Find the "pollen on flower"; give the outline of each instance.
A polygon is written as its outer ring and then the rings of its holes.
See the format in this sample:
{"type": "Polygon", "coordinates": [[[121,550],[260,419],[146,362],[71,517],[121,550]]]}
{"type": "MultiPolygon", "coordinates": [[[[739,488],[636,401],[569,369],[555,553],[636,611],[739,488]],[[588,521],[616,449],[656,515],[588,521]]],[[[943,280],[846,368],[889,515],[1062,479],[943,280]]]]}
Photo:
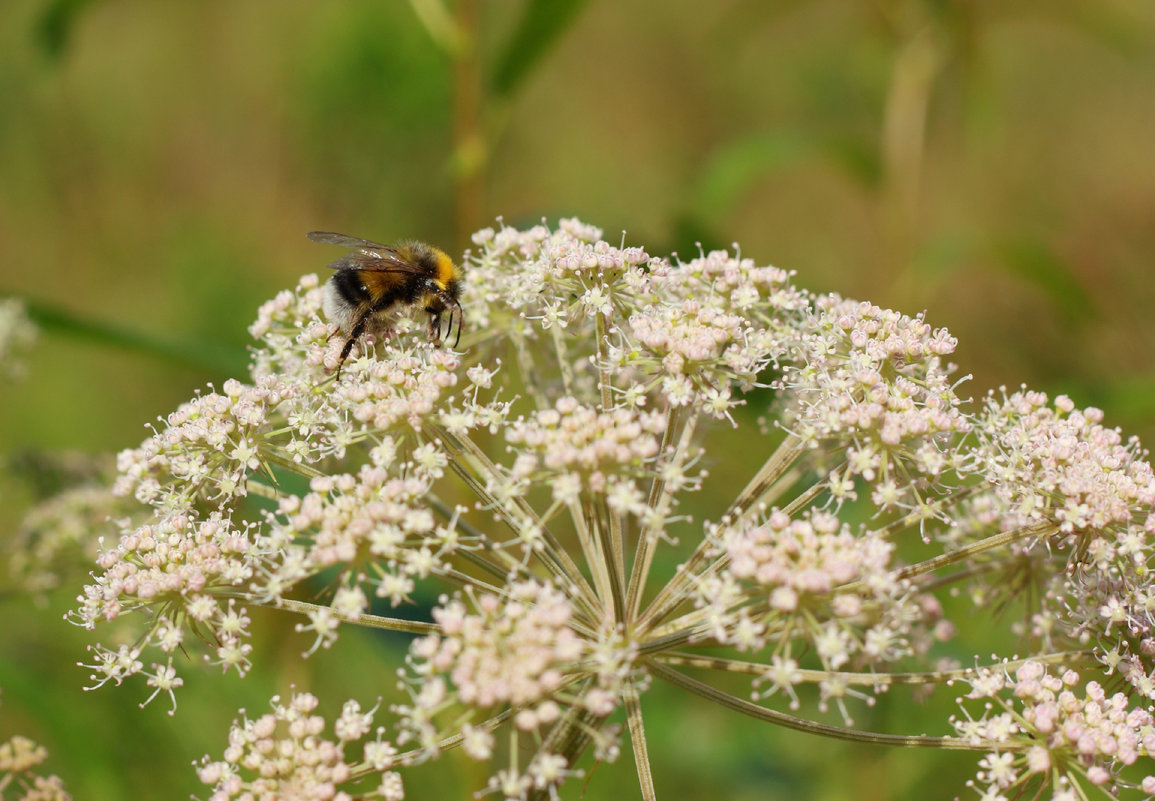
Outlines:
{"type": "Polygon", "coordinates": [[[820,302],[813,316],[806,319],[798,339],[783,357],[782,377],[774,382],[784,393],[782,426],[806,442],[847,449],[852,457],[840,473],[831,475],[845,481],[861,476],[868,480],[893,481],[893,489],[874,496],[887,509],[920,506],[927,487],[950,479],[950,470],[961,465],[953,463],[946,446],[972,427],[950,380],[950,367],[941,361],[954,350],[955,340],[943,329],[933,329],[920,318],[913,318],[867,304],[830,296],[820,302]],[[897,481],[908,469],[923,477],[922,482],[897,481]]]}
{"type": "Polygon", "coordinates": [[[989,396],[982,430],[988,443],[983,453],[985,469],[998,478],[997,493],[1007,504],[1009,511],[1037,520],[1051,514],[1065,532],[1088,529],[1101,530],[1147,521],[1135,513],[1155,504],[1155,473],[1142,455],[1137,441],[1124,442],[1118,431],[1102,427],[1099,409],[1076,410],[1068,399],[1058,399],[1050,409],[1046,394],[1023,391],[1000,400],[989,396]]]}

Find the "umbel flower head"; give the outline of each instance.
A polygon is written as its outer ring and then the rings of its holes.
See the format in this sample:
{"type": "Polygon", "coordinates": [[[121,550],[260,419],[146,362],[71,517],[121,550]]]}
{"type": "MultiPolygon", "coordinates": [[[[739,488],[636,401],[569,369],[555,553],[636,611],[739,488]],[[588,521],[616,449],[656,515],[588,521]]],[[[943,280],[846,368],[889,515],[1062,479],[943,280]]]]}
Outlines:
{"type": "Polygon", "coordinates": [[[0,799],[16,801],[71,801],[71,796],[65,789],[63,781],[56,775],[42,776],[37,769],[48,757],[47,748],[21,735],[16,735],[0,743],[0,799]]]}
{"type": "Polygon", "coordinates": [[[335,646],[346,624],[390,629],[414,635],[397,683],[365,688],[383,699],[376,736],[355,760],[346,751],[372,728],[357,706],[347,705],[332,736],[307,692],[233,728],[223,761],[206,760],[200,774],[218,798],[402,798],[404,774],[425,762],[459,756],[489,765],[480,794],[505,799],[555,799],[586,760],[610,760],[632,748],[642,798],[656,799],[652,777],[662,758],[646,747],[646,691],[659,680],[737,713],[814,736],[977,751],[975,792],[985,797],[1075,798],[1087,788],[1120,797],[1136,786],[1128,767],[1151,755],[1155,656],[1149,571],[1155,480],[1140,444],[1102,426],[1100,412],[1024,389],[971,403],[957,395],[952,336],[921,318],[795,287],[792,274],[725,251],[668,259],[609,243],[590,225],[565,219],[556,227],[483,229],[466,259],[465,332],[456,351],[427,341],[420,318],[365,332],[336,376],[343,339],[321,315],[323,286],[312,274],[259,309],[250,377],[204,391],[170,415],[140,447],[120,453],[116,490],[149,508],[147,519],[125,517],[105,544],[73,617],[90,628],[119,617],[140,621],[133,645],[93,648],[92,683],[145,676],[152,698],[180,688],[173,652],[205,642],[204,660],[244,675],[252,660],[250,608],[261,605],[299,616],[305,654],[335,646]],[[940,736],[855,730],[854,714],[900,684],[929,688],[967,683],[963,719],[943,720],[940,736]],[[1018,655],[952,664],[941,644],[974,618],[962,603],[1028,611],[981,618],[993,652],[1014,633],[1018,655]],[[388,609],[438,598],[423,621],[389,616],[388,609]],[[711,683],[724,672],[748,677],[747,699],[711,683]],[[716,480],[704,466],[722,463],[745,478],[716,480]],[[742,452],[711,450],[737,430],[742,452]],[[307,491],[291,492],[290,473],[307,478],[307,491]]]}
{"type": "Polygon", "coordinates": [[[29,317],[23,301],[12,297],[0,297],[0,374],[9,382],[23,377],[26,371],[26,365],[23,359],[25,352],[32,347],[38,336],[38,329],[29,317]]]}

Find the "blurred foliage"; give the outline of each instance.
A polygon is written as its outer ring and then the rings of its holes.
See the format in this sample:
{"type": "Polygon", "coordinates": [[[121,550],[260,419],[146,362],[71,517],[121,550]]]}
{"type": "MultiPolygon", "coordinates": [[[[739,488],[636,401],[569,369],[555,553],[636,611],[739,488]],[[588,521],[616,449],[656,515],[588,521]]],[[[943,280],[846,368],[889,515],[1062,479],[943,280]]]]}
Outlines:
{"type": "Polygon", "coordinates": [[[531,0],[525,3],[519,24],[495,58],[492,82],[493,93],[497,100],[507,99],[532,73],[553,44],[560,38],[573,23],[577,14],[588,4],[588,0],[531,0]]]}
{"type": "Polygon", "coordinates": [[[71,33],[83,11],[96,0],[51,0],[40,10],[38,24],[34,33],[45,53],[51,58],[56,58],[62,55],[68,46],[71,33]]]}
{"type": "MultiPolygon", "coordinates": [[[[960,337],[959,362],[976,396],[1001,384],[1026,384],[1106,408],[1109,422],[1155,442],[1155,280],[1155,162],[1149,155],[1155,116],[1155,22],[1148,0],[939,0],[620,3],[546,0],[507,3],[271,0],[154,3],[137,0],[5,0],[0,18],[0,292],[27,296],[44,331],[23,384],[0,387],[0,451],[10,453],[72,448],[110,452],[139,442],[142,424],[171,410],[199,387],[240,372],[256,306],[330,258],[303,239],[304,231],[330,228],[383,241],[415,236],[460,251],[470,230],[501,215],[511,222],[576,214],[659,254],[741,244],[744,256],[798,270],[800,284],[927,315],[960,337]]],[[[228,720],[295,682],[335,699],[365,691],[365,665],[387,677],[399,646],[364,637],[279,674],[277,650],[306,648],[283,620],[259,645],[256,674],[244,681],[190,672],[177,717],[169,720],[162,703],[137,711],[137,688],[81,693],[84,634],[59,622],[76,589],[41,607],[6,599],[0,661],[0,737],[20,731],[44,743],[78,799],[185,797],[198,789],[188,761],[221,750],[228,720]]],[[[955,796],[974,764],[967,755],[894,752],[784,735],[656,687],[645,700],[662,798],[930,799],[955,796]]],[[[861,726],[896,731],[941,731],[945,705],[934,700],[864,713],[861,726]]],[[[599,767],[585,798],[616,798],[635,782],[628,753],[617,765],[599,767]]],[[[434,770],[412,797],[460,797],[479,777],[434,770]]],[[[742,483],[752,468],[733,450],[709,454],[716,474],[742,483]]],[[[28,493],[2,486],[2,530],[12,531],[28,493]]],[[[956,656],[966,659],[979,643],[959,642],[956,656]]]]}

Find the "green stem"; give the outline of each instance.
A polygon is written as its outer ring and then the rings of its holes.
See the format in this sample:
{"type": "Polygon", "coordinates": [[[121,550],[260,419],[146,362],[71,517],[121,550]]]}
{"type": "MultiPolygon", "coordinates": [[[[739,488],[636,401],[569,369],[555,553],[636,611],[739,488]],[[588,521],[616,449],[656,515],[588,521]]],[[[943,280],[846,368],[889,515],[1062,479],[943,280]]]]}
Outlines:
{"type": "Polygon", "coordinates": [[[639,782],[644,801],[656,801],[656,796],[645,734],[643,717],[636,687],[632,684],[628,684],[624,689],[624,697],[627,714],[627,719],[639,782]]]}
{"type": "Polygon", "coordinates": [[[341,613],[326,605],[321,605],[290,599],[278,599],[264,601],[246,593],[234,592],[217,592],[217,597],[234,597],[262,607],[285,610],[300,614],[305,614],[322,609],[327,609],[339,620],[361,626],[404,633],[426,635],[440,632],[440,626],[434,623],[385,617],[364,613],[352,615],[341,613]]]}
{"type": "Polygon", "coordinates": [[[603,540],[595,535],[596,521],[588,512],[590,504],[582,500],[572,500],[567,505],[582,555],[589,569],[593,582],[593,592],[599,601],[598,608],[605,608],[612,600],[611,579],[608,572],[608,561],[605,557],[602,546],[603,540]]]}
{"type": "MultiPolygon", "coordinates": [[[[575,706],[569,708],[543,740],[538,752],[556,754],[564,758],[567,767],[572,768],[591,741],[591,734],[594,717],[591,713],[575,706]]],[[[551,788],[540,788],[532,791],[527,797],[527,801],[544,801],[551,798],[556,798],[555,791],[551,792],[551,788]]]]}
{"type": "Polygon", "coordinates": [[[457,55],[464,46],[463,40],[467,34],[459,29],[446,5],[439,0],[410,0],[410,4],[421,23],[423,24],[431,38],[443,51],[451,56],[457,55]]]}
{"type": "Polygon", "coordinates": [[[468,435],[458,436],[437,425],[431,425],[430,430],[458,459],[450,462],[450,466],[484,502],[491,505],[514,532],[520,533],[522,525],[529,523],[539,528],[546,546],[538,555],[546,565],[558,575],[566,578],[585,592],[589,591],[588,585],[570,556],[522,497],[513,498],[510,503],[503,503],[489,492],[481,480],[481,476],[501,477],[501,473],[480,447],[468,435]]]}
{"type": "Polygon", "coordinates": [[[134,330],[101,321],[80,317],[67,310],[30,299],[23,299],[30,320],[43,330],[97,344],[155,357],[170,363],[177,363],[198,371],[227,376],[246,376],[248,372],[247,360],[241,348],[216,342],[181,340],[134,330]]]}
{"type": "MultiPolygon", "coordinates": [[[[978,676],[981,671],[987,669],[1002,671],[1013,670],[1029,661],[1050,664],[1068,665],[1094,660],[1094,652],[1090,650],[1074,650],[1034,656],[1002,662],[988,666],[941,671],[890,673],[864,672],[848,672],[796,669],[800,683],[816,683],[833,678],[848,685],[871,686],[938,684],[958,680],[964,680],[978,676]]],[[[653,657],[663,664],[762,676],[767,670],[766,664],[680,653],[663,653],[653,657]]]]}
{"type": "Polygon", "coordinates": [[[666,481],[663,476],[663,466],[671,464],[682,466],[689,451],[689,444],[696,426],[697,414],[691,414],[685,406],[671,408],[667,414],[667,423],[649,494],[648,508],[655,511],[654,525],[647,525],[639,536],[637,548],[628,586],[626,620],[636,620],[640,607],[642,594],[650,573],[654,553],[660,533],[656,527],[663,523],[671,500],[666,481]],[[675,438],[678,444],[674,447],[675,438]]]}
{"type": "MultiPolygon", "coordinates": [[[[394,764],[398,766],[412,766],[420,763],[428,759],[428,752],[426,748],[420,747],[399,754],[394,757],[394,764]]],[[[474,728],[492,732],[514,714],[514,709],[507,709],[501,713],[488,719],[474,728]]],[[[437,742],[436,749],[440,752],[460,746],[464,739],[464,735],[459,733],[437,742]]],[[[373,774],[380,773],[380,770],[368,764],[354,766],[350,779],[354,780],[373,774]]]]}
{"type": "MultiPolygon", "coordinates": [[[[1021,528],[1001,533],[927,560],[895,571],[895,576],[900,580],[930,573],[944,566],[958,563],[978,554],[998,548],[1028,537],[1046,538],[1059,530],[1058,524],[1048,522],[1041,525],[1021,528]]],[[[851,589],[856,585],[852,584],[846,587],[851,589]]]]}
{"type": "Polygon", "coordinates": [[[456,236],[460,247],[470,242],[470,234],[482,226],[487,167],[489,158],[488,139],[483,117],[484,101],[481,72],[481,58],[478,45],[479,21],[479,3],[475,0],[455,0],[455,40],[451,55],[453,63],[453,146],[452,166],[456,182],[456,236]]]}
{"type": "Polygon", "coordinates": [[[733,502],[724,517],[733,520],[739,520],[747,514],[756,500],[764,493],[769,490],[806,449],[806,445],[800,438],[789,434],[786,439],[782,441],[756,474],[733,502]]]}
{"type": "Polygon", "coordinates": [[[560,325],[554,323],[549,329],[559,366],[563,387],[563,391],[566,396],[576,397],[573,362],[570,358],[564,332],[560,325]]]}
{"type": "Polygon", "coordinates": [[[544,547],[534,551],[535,555],[550,572],[566,581],[572,589],[572,594],[581,612],[587,615],[587,619],[595,622],[600,619],[597,597],[568,552],[560,544],[524,499],[519,496],[504,503],[487,490],[481,476],[501,477],[501,473],[484,452],[467,436],[457,436],[436,425],[429,425],[430,432],[456,457],[450,461],[450,467],[467,485],[484,502],[519,536],[526,524],[536,526],[541,533],[544,547]]]}
{"type": "Polygon", "coordinates": [[[624,556],[620,528],[620,518],[614,510],[608,508],[603,499],[590,498],[586,505],[593,527],[594,533],[598,540],[600,553],[604,561],[604,566],[609,588],[609,596],[603,600],[607,606],[611,606],[610,615],[618,622],[623,621],[625,605],[624,556]]]}
{"type": "MultiPolygon", "coordinates": [[[[736,697],[688,677],[653,660],[647,660],[648,671],[656,677],[730,709],[762,721],[773,723],[790,729],[848,741],[895,746],[940,748],[950,750],[989,750],[993,747],[991,743],[970,743],[957,737],[945,737],[894,735],[856,730],[812,721],[768,709],[736,697]]],[[[1023,750],[1028,744],[998,744],[1001,750],[1023,750]]]]}
{"type": "MultiPolygon", "coordinates": [[[[604,555],[609,561],[607,569],[612,581],[614,613],[618,621],[624,621],[626,616],[625,601],[625,566],[622,516],[608,505],[605,494],[601,494],[600,498],[594,501],[600,508],[599,520],[596,524],[596,530],[603,540],[604,555]]],[[[601,400],[601,411],[608,415],[613,408],[612,372],[606,365],[609,345],[608,341],[611,321],[609,314],[596,314],[597,367],[599,372],[599,384],[601,400]]]]}
{"type": "MultiPolygon", "coordinates": [[[[751,512],[751,504],[774,485],[806,448],[799,438],[789,435],[775,450],[731,505],[723,519],[726,524],[733,524],[751,512]]],[[[636,630],[641,631],[652,628],[683,600],[686,590],[698,575],[703,563],[707,558],[711,543],[709,537],[703,537],[690,557],[679,569],[673,579],[665,584],[637,621],[636,630]]]]}
{"type": "MultiPolygon", "coordinates": [[[[441,499],[431,494],[426,496],[426,500],[433,509],[447,521],[453,522],[454,528],[476,543],[480,543],[492,549],[491,539],[479,529],[455,514],[453,509],[441,499]]],[[[454,552],[455,556],[500,580],[507,580],[512,570],[516,570],[519,566],[512,560],[508,560],[504,567],[491,561],[480,551],[470,547],[459,547],[454,552]]],[[[494,551],[500,556],[505,555],[499,551],[494,551]]]]}

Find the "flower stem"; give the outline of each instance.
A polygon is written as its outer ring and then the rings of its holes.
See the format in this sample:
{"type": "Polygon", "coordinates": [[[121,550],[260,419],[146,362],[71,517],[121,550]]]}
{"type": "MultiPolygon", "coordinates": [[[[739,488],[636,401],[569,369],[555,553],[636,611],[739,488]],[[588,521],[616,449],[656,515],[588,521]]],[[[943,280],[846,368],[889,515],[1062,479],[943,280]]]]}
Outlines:
{"type": "MultiPolygon", "coordinates": [[[[848,672],[800,669],[794,670],[801,682],[816,683],[833,678],[848,685],[876,686],[938,684],[975,677],[983,670],[1012,670],[1029,661],[1047,664],[1069,665],[1094,660],[1094,651],[1088,649],[1082,650],[1064,651],[999,662],[992,665],[943,671],[889,673],[869,672],[848,672]]],[[[652,658],[668,665],[758,675],[764,674],[768,667],[764,664],[682,653],[658,653],[652,658]]]]}
{"type": "Polygon", "coordinates": [[[680,406],[669,409],[658,463],[655,468],[648,501],[648,508],[655,511],[652,523],[644,528],[639,537],[627,594],[627,620],[636,619],[640,607],[642,591],[649,577],[654,551],[660,532],[659,526],[663,523],[670,504],[672,495],[662,469],[664,465],[681,465],[688,453],[688,446],[696,426],[697,416],[688,412],[686,407],[680,406]],[[675,448],[672,444],[676,437],[678,443],[675,448]]]}
{"type": "Polygon", "coordinates": [[[263,607],[286,610],[294,613],[305,614],[322,609],[327,609],[340,621],[371,628],[414,634],[426,635],[440,632],[440,626],[434,623],[378,616],[366,613],[352,614],[342,613],[328,606],[290,599],[281,599],[266,602],[247,594],[222,592],[217,594],[222,597],[236,597],[263,607]]]}
{"type": "MultiPolygon", "coordinates": [[[[569,709],[544,739],[539,750],[545,753],[553,753],[563,757],[567,767],[572,767],[591,741],[590,728],[593,721],[592,714],[576,706],[569,709]]],[[[528,796],[528,801],[543,801],[553,797],[549,788],[532,791],[528,796]]]]}
{"type": "MultiPolygon", "coordinates": [[[[790,434],[774,451],[730,507],[723,519],[731,522],[746,516],[753,508],[749,506],[767,490],[771,488],[803,451],[805,447],[800,438],[790,434]]],[[[702,538],[695,550],[671,581],[664,585],[637,622],[637,630],[644,630],[651,627],[684,600],[686,590],[698,575],[703,561],[707,558],[712,545],[712,539],[708,536],[702,538]]],[[[817,493],[819,485],[815,486],[802,497],[811,498],[817,493]]]]}
{"type": "Polygon", "coordinates": [[[777,481],[806,449],[806,444],[797,436],[789,434],[768,458],[759,471],[733,501],[725,516],[732,520],[738,520],[746,516],[755,506],[755,502],[774,485],[777,481]]]}
{"type": "Polygon", "coordinates": [[[456,458],[450,461],[450,466],[482,500],[493,507],[515,533],[519,533],[526,522],[540,529],[546,547],[538,552],[545,566],[580,590],[586,601],[595,607],[593,591],[568,553],[537,517],[532,508],[519,496],[508,502],[504,502],[489,492],[479,477],[483,475],[499,477],[500,472],[477,445],[467,437],[457,437],[439,426],[431,425],[431,431],[456,458]]]}
{"type": "MultiPolygon", "coordinates": [[[[862,731],[815,722],[765,708],[753,703],[736,697],[688,677],[652,659],[646,659],[649,671],[655,677],[747,716],[795,730],[842,740],[894,746],[939,748],[950,750],[990,750],[994,745],[986,742],[973,743],[954,737],[946,737],[895,735],[862,731]]],[[[1023,750],[1027,744],[1004,744],[998,746],[1004,750],[1023,750]]]]}
{"type": "Polygon", "coordinates": [[[632,684],[628,684],[622,689],[627,713],[627,719],[639,782],[644,801],[656,801],[656,793],[654,788],[652,770],[649,759],[642,712],[636,687],[632,684]]]}
{"type": "Polygon", "coordinates": [[[995,549],[1032,536],[1043,539],[1059,531],[1059,524],[1051,522],[1032,527],[1024,527],[997,534],[982,540],[916,564],[897,570],[895,574],[898,579],[906,579],[933,572],[941,567],[962,561],[974,555],[995,549]]]}
{"type": "MultiPolygon", "coordinates": [[[[427,760],[429,756],[429,749],[423,746],[399,754],[394,757],[394,764],[398,766],[413,766],[427,760]]],[[[497,728],[511,717],[514,713],[514,709],[508,709],[474,727],[486,731],[491,731],[497,728]]],[[[464,734],[458,733],[442,740],[436,744],[436,750],[440,752],[460,746],[464,739],[464,734]]],[[[354,780],[373,774],[380,773],[379,769],[367,764],[355,766],[350,779],[354,780]]]]}
{"type": "Polygon", "coordinates": [[[65,309],[31,300],[23,300],[29,318],[42,329],[83,340],[159,358],[170,364],[175,362],[197,370],[228,376],[244,376],[247,372],[246,359],[241,346],[233,347],[221,343],[202,341],[198,342],[173,340],[153,333],[144,333],[96,320],[80,317],[65,309]]]}
{"type": "Polygon", "coordinates": [[[563,390],[566,396],[575,396],[573,363],[568,352],[568,348],[560,326],[556,324],[550,326],[549,330],[559,364],[563,390]]]}

